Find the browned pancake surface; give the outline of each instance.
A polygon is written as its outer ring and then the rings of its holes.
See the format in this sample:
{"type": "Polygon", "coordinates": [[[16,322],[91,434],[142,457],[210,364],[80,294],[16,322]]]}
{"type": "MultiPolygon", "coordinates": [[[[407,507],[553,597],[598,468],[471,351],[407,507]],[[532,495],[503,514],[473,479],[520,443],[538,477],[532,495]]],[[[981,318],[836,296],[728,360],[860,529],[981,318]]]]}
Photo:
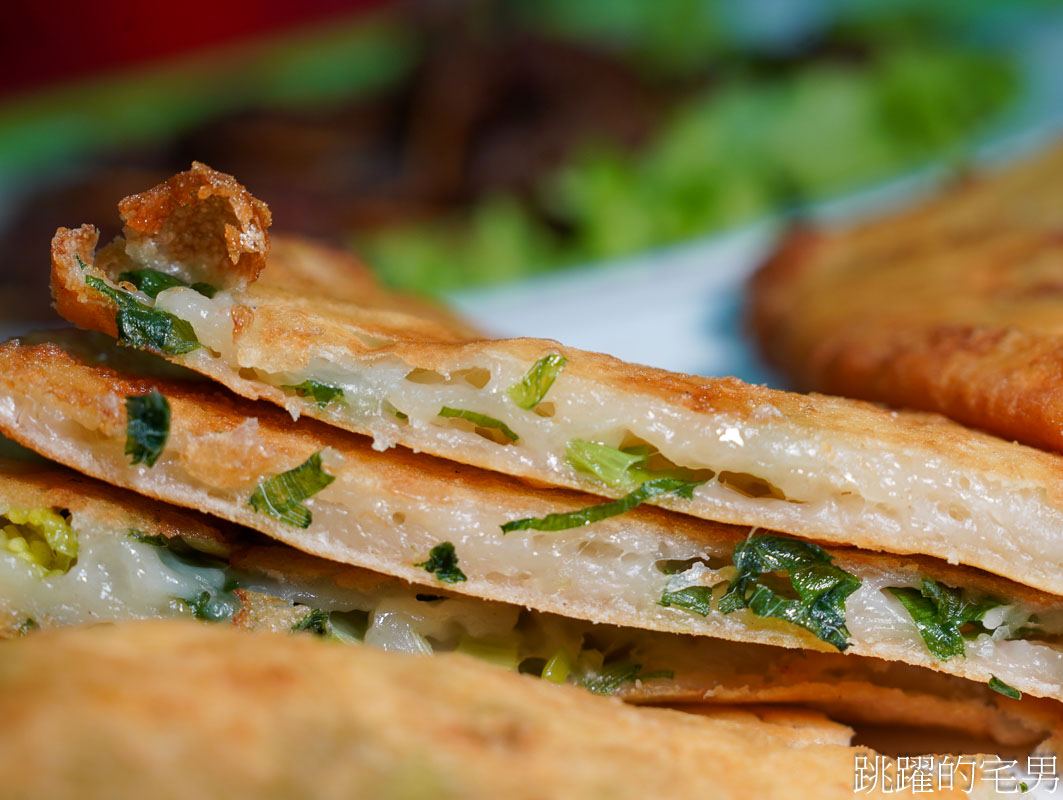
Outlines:
{"type": "Polygon", "coordinates": [[[755,278],[752,288],[752,323],[766,355],[803,390],[816,390],[940,413],[1007,438],[1050,450],[1063,451],[1063,214],[1063,147],[1058,145],[1036,157],[995,174],[965,180],[937,198],[914,209],[844,231],[796,231],[755,278]]]}

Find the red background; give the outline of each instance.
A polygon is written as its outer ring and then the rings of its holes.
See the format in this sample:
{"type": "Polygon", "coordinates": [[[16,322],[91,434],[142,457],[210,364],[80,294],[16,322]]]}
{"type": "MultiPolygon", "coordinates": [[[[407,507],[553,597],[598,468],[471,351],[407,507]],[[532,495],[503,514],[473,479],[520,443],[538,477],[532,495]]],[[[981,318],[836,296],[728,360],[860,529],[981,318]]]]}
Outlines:
{"type": "Polygon", "coordinates": [[[388,0],[226,0],[183,0],[169,3],[122,0],[102,0],[95,2],[8,0],[0,11],[0,94],[10,94],[46,85],[113,72],[267,34],[277,34],[293,27],[341,17],[386,4],[388,0]]]}

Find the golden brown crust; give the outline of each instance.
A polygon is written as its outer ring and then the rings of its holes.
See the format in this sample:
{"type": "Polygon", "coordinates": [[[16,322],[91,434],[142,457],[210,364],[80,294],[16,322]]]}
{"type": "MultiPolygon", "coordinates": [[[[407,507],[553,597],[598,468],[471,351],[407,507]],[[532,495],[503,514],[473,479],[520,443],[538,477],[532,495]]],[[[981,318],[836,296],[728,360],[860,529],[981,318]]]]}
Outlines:
{"type": "Polygon", "coordinates": [[[179,536],[214,542],[227,547],[232,538],[218,528],[217,523],[200,514],[145,500],[140,496],[114,486],[102,483],[57,465],[17,462],[0,459],[0,507],[23,509],[46,508],[63,509],[87,515],[99,523],[113,527],[117,531],[136,529],[150,535],[179,536]]]}
{"type": "MultiPolygon", "coordinates": [[[[75,412],[81,425],[109,436],[124,436],[127,418],[118,398],[158,391],[165,395],[171,407],[171,437],[187,441],[180,451],[181,464],[214,488],[254,487],[263,474],[274,474],[304,462],[311,454],[328,448],[342,458],[342,471],[365,476],[382,492],[400,492],[432,502],[443,499],[510,509],[513,517],[579,509],[602,501],[598,498],[565,489],[535,488],[514,478],[396,448],[377,452],[370,440],[309,420],[295,420],[281,410],[248,401],[207,383],[138,376],[100,364],[91,365],[54,343],[24,346],[16,339],[0,345],[0,394],[11,392],[75,412]],[[253,423],[253,439],[241,435],[253,423]]],[[[1009,597],[1044,609],[1055,605],[1055,598],[1036,589],[989,573],[921,556],[899,556],[885,552],[871,553],[850,547],[826,545],[842,563],[871,564],[929,574],[952,585],[971,587],[982,593],[1009,597]]],[[[749,528],[689,517],[642,505],[622,516],[623,523],[646,525],[687,537],[725,543],[729,549],[748,534],[749,528]]],[[[275,537],[277,529],[268,518],[249,510],[229,519],[275,537]]],[[[41,443],[25,438],[22,428],[0,422],[3,434],[41,452],[41,443]]],[[[129,478],[121,475],[94,476],[122,486],[129,478]]],[[[92,474],[91,453],[82,463],[70,465],[92,474]]],[[[186,498],[161,496],[157,499],[184,504],[186,498]]],[[[619,518],[598,523],[604,529],[612,527],[619,518]]],[[[41,454],[60,459],[63,454],[57,450],[41,454]]]]}
{"type": "Polygon", "coordinates": [[[254,281],[265,266],[270,247],[268,229],[272,221],[268,206],[253,196],[230,175],[216,171],[198,161],[191,168],[144,192],[121,199],[118,206],[123,223],[127,251],[149,246],[154,258],[165,264],[193,264],[202,275],[201,279],[225,287],[245,287],[254,281]]]}
{"type": "Polygon", "coordinates": [[[634,708],[456,656],[429,659],[330,645],[310,638],[251,634],[190,623],[154,622],[47,633],[16,644],[0,644],[0,717],[21,733],[0,749],[0,782],[9,798],[139,799],[148,785],[156,797],[375,798],[402,796],[445,798],[646,798],[666,792],[674,798],[851,798],[854,756],[874,754],[837,744],[838,729],[817,721],[796,742],[791,717],[776,725],[751,714],[712,718],[666,710],[634,708]]]}
{"type": "Polygon", "coordinates": [[[923,206],[845,231],[794,231],[752,281],[751,326],[770,360],[792,378],[796,386],[947,414],[958,421],[1034,446],[1063,452],[1063,280],[1059,273],[1058,187],[1063,179],[1063,147],[1059,146],[997,174],[965,182],[923,206]]]}
{"type": "MultiPolygon", "coordinates": [[[[104,366],[86,364],[55,345],[22,346],[11,341],[0,347],[0,397],[27,418],[35,416],[34,408],[49,408],[92,432],[114,423],[108,411],[119,397],[156,388],[166,394],[172,410],[171,439],[165,458],[178,459],[185,471],[205,481],[201,485],[176,473],[130,467],[127,459],[106,457],[107,449],[120,453],[114,443],[73,432],[68,436],[39,436],[6,414],[0,421],[4,434],[94,476],[170,502],[193,507],[252,528],[302,550],[392,575],[417,583],[434,582],[416,563],[425,553],[406,551],[399,534],[356,546],[344,542],[344,530],[375,524],[376,508],[418,510],[430,543],[466,534],[430,521],[454,513],[467,522],[484,514],[501,521],[581,508],[596,500],[567,490],[533,489],[512,478],[395,448],[382,452],[372,450],[369,440],[313,421],[295,421],[278,409],[246,401],[203,382],[167,381],[124,375],[104,366]],[[248,497],[259,481],[302,463],[314,452],[325,450],[335,460],[328,469],[344,492],[343,524],[321,523],[303,532],[248,507],[248,497]],[[252,456],[261,460],[262,472],[231,491],[223,488],[252,456]],[[210,447],[194,453],[187,445],[202,436],[231,443],[232,452],[210,447]],[[364,506],[348,506],[353,495],[364,506]]],[[[752,626],[715,615],[705,619],[633,606],[628,602],[601,603],[582,594],[577,584],[546,581],[552,589],[508,579],[496,555],[458,587],[462,593],[598,622],[820,650],[831,647],[801,629],[783,623],[752,626]]],[[[646,507],[595,524],[592,537],[606,546],[633,536],[681,551],[728,553],[749,530],[646,507]]],[[[1058,598],[975,570],[933,560],[829,547],[842,568],[869,574],[889,569],[915,584],[925,575],[972,592],[1020,601],[1040,610],[1057,608],[1058,598]]],[[[985,681],[989,674],[972,660],[937,661],[918,642],[906,645],[854,642],[851,652],[888,658],[985,681]]],[[[1017,673],[1008,680],[1027,693],[1057,696],[1059,687],[1017,673]]]]}
{"type": "Polygon", "coordinates": [[[114,307],[100,293],[91,291],[85,284],[78,258],[86,265],[95,265],[95,250],[99,234],[93,226],[84,225],[76,229],[59,228],[51,243],[52,289],[56,310],[64,317],[87,329],[99,331],[113,337],[117,336],[114,307]]]}

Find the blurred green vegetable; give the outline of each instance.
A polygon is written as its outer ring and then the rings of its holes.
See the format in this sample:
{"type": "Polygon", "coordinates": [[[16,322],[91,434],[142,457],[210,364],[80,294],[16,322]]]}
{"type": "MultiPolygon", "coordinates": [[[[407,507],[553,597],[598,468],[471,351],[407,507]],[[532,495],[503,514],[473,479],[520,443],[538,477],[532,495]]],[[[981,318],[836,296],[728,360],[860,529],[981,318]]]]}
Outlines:
{"type": "Polygon", "coordinates": [[[930,43],[887,47],[863,60],[815,62],[771,77],[738,76],[697,93],[673,109],[650,144],[638,153],[627,153],[606,142],[587,142],[564,166],[541,182],[536,204],[522,204],[515,198],[497,197],[480,204],[464,219],[391,229],[358,244],[388,283],[429,292],[507,281],[567,265],[611,259],[678,242],[750,220],[767,213],[876,181],[933,159],[958,157],[970,134],[1004,107],[1018,85],[1014,65],[1002,55],[930,43]]]}

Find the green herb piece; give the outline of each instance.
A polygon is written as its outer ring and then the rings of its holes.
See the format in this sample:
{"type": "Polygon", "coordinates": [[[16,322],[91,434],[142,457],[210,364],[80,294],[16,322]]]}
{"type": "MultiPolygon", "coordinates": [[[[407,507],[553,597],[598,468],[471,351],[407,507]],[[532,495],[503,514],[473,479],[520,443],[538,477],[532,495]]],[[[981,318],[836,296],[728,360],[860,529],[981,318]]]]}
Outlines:
{"type": "Polygon", "coordinates": [[[704,617],[708,615],[712,609],[712,602],[713,592],[712,588],[704,586],[691,586],[672,592],[664,592],[658,604],[664,607],[677,607],[697,614],[704,617]]]}
{"type": "Polygon", "coordinates": [[[213,622],[231,618],[234,612],[231,602],[227,598],[213,595],[209,590],[203,590],[193,598],[176,598],[179,602],[192,612],[196,619],[213,622]]]}
{"type": "Polygon", "coordinates": [[[301,503],[334,482],[335,477],[325,472],[321,465],[321,451],[313,453],[303,464],[263,482],[250,497],[249,505],[257,511],[274,517],[287,524],[301,528],[307,528],[312,523],[312,512],[301,503]]]}
{"type": "Polygon", "coordinates": [[[321,637],[349,644],[363,642],[369,622],[369,614],[364,611],[352,611],[348,612],[334,611],[330,612],[319,609],[312,609],[306,616],[290,628],[291,633],[305,632],[321,637]]]}
{"type": "Polygon", "coordinates": [[[448,418],[459,418],[467,420],[480,427],[497,429],[508,439],[513,442],[518,441],[519,436],[502,421],[480,413],[464,409],[456,409],[448,407],[443,407],[437,416],[448,418]]]}
{"type": "Polygon", "coordinates": [[[201,346],[190,324],[167,312],[150,308],[127,293],[113,288],[104,281],[88,275],[85,279],[88,286],[105,295],[117,305],[116,323],[120,341],[134,347],[168,355],[177,355],[193,351],[201,346]]]}
{"type": "Polygon", "coordinates": [[[575,665],[573,660],[565,648],[559,648],[547,661],[544,666],[541,673],[541,678],[550,682],[560,684],[565,683],[569,676],[572,672],[575,665]]]}
{"type": "Polygon", "coordinates": [[[17,632],[20,636],[24,636],[39,628],[38,624],[32,617],[27,617],[23,623],[18,627],[17,632]]]}
{"type": "Polygon", "coordinates": [[[677,480],[705,482],[714,475],[710,470],[702,470],[699,474],[685,468],[662,469],[650,469],[647,462],[657,452],[645,445],[617,448],[595,442],[580,440],[570,440],[566,446],[566,461],[575,470],[595,478],[607,486],[616,489],[625,489],[659,478],[672,478],[677,480]]]}
{"type": "Polygon", "coordinates": [[[946,660],[952,657],[965,655],[965,633],[975,635],[982,632],[989,632],[979,623],[988,611],[1000,605],[998,601],[990,599],[980,602],[973,601],[963,590],[944,586],[930,579],[924,579],[921,589],[892,587],[888,589],[904,606],[913,620],[928,650],[939,659],[946,660]]]}
{"type": "Polygon", "coordinates": [[[539,359],[529,370],[521,380],[508,389],[508,394],[515,404],[524,409],[531,410],[541,402],[561,371],[567,363],[567,359],[559,354],[553,353],[539,359]]]}
{"type": "Polygon", "coordinates": [[[547,531],[560,531],[585,525],[627,512],[656,496],[671,494],[688,499],[692,497],[693,490],[705,481],[686,481],[670,478],[661,478],[648,481],[622,498],[570,512],[550,514],[542,518],[526,518],[505,523],[501,527],[504,534],[516,530],[532,529],[547,531]]]}
{"type": "Polygon", "coordinates": [[[415,564],[414,566],[423,568],[428,572],[434,574],[439,581],[446,583],[456,583],[466,581],[467,577],[458,566],[458,558],[453,544],[449,542],[443,542],[431,548],[428,560],[415,564]]]}
{"type": "Polygon", "coordinates": [[[993,690],[1009,698],[1019,700],[1022,696],[1021,692],[1008,684],[1004,682],[995,676],[991,676],[988,686],[993,690]]]}
{"type": "Polygon", "coordinates": [[[209,298],[213,298],[218,289],[210,284],[202,282],[189,283],[175,276],[153,269],[146,268],[142,269],[123,272],[118,275],[118,281],[131,283],[142,293],[154,299],[162,291],[176,287],[188,287],[209,298]]]}
{"type": "Polygon", "coordinates": [[[849,632],[845,625],[845,603],[847,598],[860,587],[861,581],[853,575],[832,564],[833,557],[820,547],[810,542],[777,535],[763,534],[749,537],[735,547],[733,560],[738,573],[719,602],[719,611],[728,614],[745,607],[758,616],[782,619],[805,629],[820,639],[843,651],[848,648],[849,632]],[[766,573],[786,573],[796,597],[784,597],[767,586],[760,577],[766,573]]]}
{"type": "Polygon", "coordinates": [[[312,397],[319,407],[323,407],[333,400],[343,398],[344,392],[342,388],[331,386],[327,384],[308,379],[297,385],[286,385],[282,387],[293,390],[301,397],[312,397]]]}
{"type": "Polygon", "coordinates": [[[583,677],[580,681],[581,686],[596,694],[607,695],[616,693],[624,684],[638,680],[665,679],[670,679],[674,678],[674,672],[669,670],[661,670],[650,672],[641,673],[642,665],[631,661],[623,660],[604,667],[600,672],[583,677]]]}
{"type": "Polygon", "coordinates": [[[611,447],[600,443],[580,440],[571,440],[566,447],[566,461],[579,472],[593,476],[608,486],[616,488],[626,488],[636,481],[629,471],[634,467],[645,463],[648,454],[644,452],[632,452],[611,447]]]}
{"type": "Polygon", "coordinates": [[[170,429],[171,413],[168,401],[160,392],[154,390],[147,394],[126,397],[126,407],[128,419],[125,454],[132,456],[131,464],[143,463],[150,468],[154,465],[164,449],[170,429]]]}
{"type": "Polygon", "coordinates": [[[48,507],[29,510],[10,509],[0,516],[0,548],[5,549],[30,566],[41,578],[66,574],[76,562],[78,553],[78,538],[68,522],[69,513],[65,512],[58,513],[48,507]]]}
{"type": "Polygon", "coordinates": [[[290,628],[291,632],[309,632],[317,635],[324,636],[329,633],[329,613],[320,609],[313,609],[303,619],[296,623],[290,628]]]}

